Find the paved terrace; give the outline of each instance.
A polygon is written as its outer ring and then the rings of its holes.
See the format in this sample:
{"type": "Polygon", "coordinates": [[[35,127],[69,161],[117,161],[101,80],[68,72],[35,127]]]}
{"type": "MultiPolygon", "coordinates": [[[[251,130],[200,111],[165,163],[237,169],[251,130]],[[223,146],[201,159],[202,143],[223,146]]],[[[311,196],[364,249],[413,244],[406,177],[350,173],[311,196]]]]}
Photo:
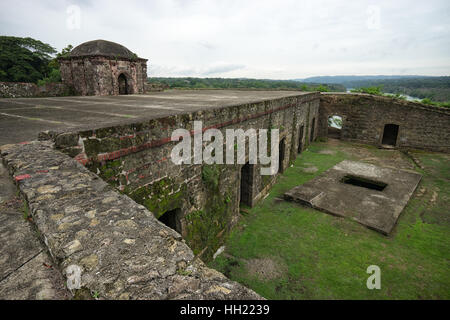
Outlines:
{"type": "Polygon", "coordinates": [[[0,99],[0,145],[36,140],[39,133],[46,130],[61,131],[80,129],[91,129],[129,123],[176,114],[192,112],[208,108],[213,108],[237,105],[291,96],[303,95],[308,93],[296,91],[251,91],[229,90],[171,90],[163,92],[159,92],[143,95],[109,96],[87,96],[65,97],[0,99]]]}

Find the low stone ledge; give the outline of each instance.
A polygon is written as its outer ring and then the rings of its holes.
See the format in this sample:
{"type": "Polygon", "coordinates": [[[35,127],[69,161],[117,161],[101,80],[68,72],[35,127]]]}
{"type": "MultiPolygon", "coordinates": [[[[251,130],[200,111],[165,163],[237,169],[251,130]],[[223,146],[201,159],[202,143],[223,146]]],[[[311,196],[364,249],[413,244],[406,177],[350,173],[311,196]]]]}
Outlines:
{"type": "Polygon", "coordinates": [[[26,144],[3,146],[0,152],[10,173],[14,178],[29,207],[29,211],[50,253],[69,283],[77,283],[76,273],[81,271],[81,288],[87,289],[105,299],[262,299],[258,294],[247,288],[226,278],[223,274],[208,268],[199,260],[194,258],[194,254],[178,233],[161,223],[144,207],[114,190],[105,182],[71,158],[54,149],[50,141],[37,141],[26,144]]]}
{"type": "Polygon", "coordinates": [[[73,95],[72,89],[66,85],[62,83],[50,83],[40,86],[33,83],[13,82],[0,82],[0,98],[11,98],[34,97],[47,97],[64,96],[73,95]]]}

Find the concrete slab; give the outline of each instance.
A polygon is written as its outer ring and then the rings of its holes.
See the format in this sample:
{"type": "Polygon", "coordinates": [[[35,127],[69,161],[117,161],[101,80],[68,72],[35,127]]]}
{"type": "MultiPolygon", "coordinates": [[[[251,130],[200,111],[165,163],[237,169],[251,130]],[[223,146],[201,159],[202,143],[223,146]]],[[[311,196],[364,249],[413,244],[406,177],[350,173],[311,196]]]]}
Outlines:
{"type": "Polygon", "coordinates": [[[403,209],[406,205],[421,179],[421,175],[414,172],[382,167],[364,163],[345,160],[322,174],[313,180],[292,189],[284,194],[284,198],[289,201],[294,201],[337,216],[349,217],[366,226],[387,235],[392,231],[403,209]],[[383,190],[370,189],[372,188],[383,189],[383,190]]]}
{"type": "Polygon", "coordinates": [[[92,129],[111,125],[132,123],[139,119],[139,121],[166,116],[212,108],[243,104],[285,97],[305,95],[310,93],[295,91],[257,91],[223,90],[169,90],[164,92],[156,92],[144,95],[108,96],[88,96],[66,97],[0,99],[0,145],[15,143],[32,140],[36,140],[39,133],[46,130],[60,131],[78,129],[92,129]]]}

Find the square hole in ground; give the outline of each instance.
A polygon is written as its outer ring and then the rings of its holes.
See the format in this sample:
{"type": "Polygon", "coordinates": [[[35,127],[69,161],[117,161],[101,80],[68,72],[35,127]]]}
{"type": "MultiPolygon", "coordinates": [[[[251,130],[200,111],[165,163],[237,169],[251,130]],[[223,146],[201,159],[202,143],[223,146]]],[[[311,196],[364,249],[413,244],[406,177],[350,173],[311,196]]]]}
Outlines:
{"type": "Polygon", "coordinates": [[[420,181],[421,175],[414,172],[376,166],[371,164],[345,160],[314,179],[302,185],[296,187],[285,193],[284,198],[289,201],[294,201],[337,216],[349,217],[370,228],[385,234],[389,234],[395,226],[397,220],[420,181]]]}

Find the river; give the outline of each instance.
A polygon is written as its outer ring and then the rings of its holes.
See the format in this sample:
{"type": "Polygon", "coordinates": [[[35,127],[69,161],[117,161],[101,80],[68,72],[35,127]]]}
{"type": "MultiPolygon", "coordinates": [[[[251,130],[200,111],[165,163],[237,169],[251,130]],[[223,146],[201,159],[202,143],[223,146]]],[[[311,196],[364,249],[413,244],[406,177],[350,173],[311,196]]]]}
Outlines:
{"type": "MultiPolygon", "coordinates": [[[[407,101],[419,101],[423,100],[421,98],[413,97],[408,95],[402,94],[400,94],[401,97],[405,97],[407,101]]],[[[353,88],[347,88],[347,93],[351,93],[351,90],[353,90],[353,88]]],[[[383,93],[386,95],[394,95],[396,94],[390,93],[383,93]]]]}

